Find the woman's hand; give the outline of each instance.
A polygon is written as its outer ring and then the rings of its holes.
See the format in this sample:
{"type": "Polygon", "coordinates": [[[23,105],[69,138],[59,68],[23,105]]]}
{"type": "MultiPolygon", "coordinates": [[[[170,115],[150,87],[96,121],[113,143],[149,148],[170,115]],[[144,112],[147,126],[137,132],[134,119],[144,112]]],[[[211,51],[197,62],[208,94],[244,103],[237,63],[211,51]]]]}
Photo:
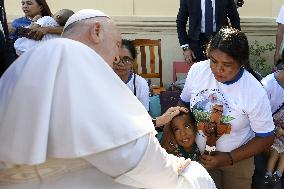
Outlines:
{"type": "Polygon", "coordinates": [[[215,152],[217,153],[213,156],[211,156],[203,154],[200,159],[201,164],[208,170],[220,167],[227,166],[231,165],[231,159],[228,153],[224,152],[215,152]]]}
{"type": "Polygon", "coordinates": [[[29,32],[28,36],[29,36],[28,38],[35,40],[41,40],[44,35],[47,34],[48,30],[48,29],[44,27],[40,27],[38,28],[34,28],[29,32]]]}

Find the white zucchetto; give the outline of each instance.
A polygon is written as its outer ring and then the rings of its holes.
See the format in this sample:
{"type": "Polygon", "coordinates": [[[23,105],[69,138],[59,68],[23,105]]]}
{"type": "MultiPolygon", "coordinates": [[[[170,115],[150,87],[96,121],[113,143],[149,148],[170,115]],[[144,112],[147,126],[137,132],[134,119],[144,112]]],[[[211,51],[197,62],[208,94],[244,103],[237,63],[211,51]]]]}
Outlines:
{"type": "Polygon", "coordinates": [[[70,25],[78,21],[91,18],[100,17],[105,17],[109,18],[109,16],[104,13],[103,12],[99,10],[89,9],[84,9],[82,10],[81,10],[72,15],[67,21],[64,27],[64,30],[70,25]]]}

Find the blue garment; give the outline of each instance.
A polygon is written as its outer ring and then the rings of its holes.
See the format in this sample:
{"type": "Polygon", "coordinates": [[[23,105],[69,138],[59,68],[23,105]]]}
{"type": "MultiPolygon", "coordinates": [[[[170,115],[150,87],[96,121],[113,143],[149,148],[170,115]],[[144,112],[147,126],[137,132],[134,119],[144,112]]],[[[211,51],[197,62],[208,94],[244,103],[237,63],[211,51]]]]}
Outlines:
{"type": "Polygon", "coordinates": [[[9,36],[10,38],[13,42],[17,40],[20,37],[18,33],[18,28],[21,27],[25,27],[31,24],[31,20],[27,17],[20,17],[22,18],[15,19],[12,23],[12,27],[16,29],[16,31],[9,36]]]}

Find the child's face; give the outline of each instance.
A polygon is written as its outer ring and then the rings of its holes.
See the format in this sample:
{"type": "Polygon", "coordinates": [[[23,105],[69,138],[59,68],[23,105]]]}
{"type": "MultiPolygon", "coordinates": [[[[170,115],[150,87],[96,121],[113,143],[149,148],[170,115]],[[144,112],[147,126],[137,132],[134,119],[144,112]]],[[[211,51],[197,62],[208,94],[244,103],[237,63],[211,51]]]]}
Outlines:
{"type": "Polygon", "coordinates": [[[195,126],[193,120],[187,115],[176,116],[172,121],[172,128],[176,141],[179,144],[177,145],[183,146],[187,151],[187,149],[190,150],[192,146],[195,141],[195,134],[192,128],[195,126]]]}
{"type": "Polygon", "coordinates": [[[56,12],[53,16],[53,17],[56,21],[58,24],[60,22],[60,18],[63,16],[64,12],[63,10],[60,10],[56,12]]]}

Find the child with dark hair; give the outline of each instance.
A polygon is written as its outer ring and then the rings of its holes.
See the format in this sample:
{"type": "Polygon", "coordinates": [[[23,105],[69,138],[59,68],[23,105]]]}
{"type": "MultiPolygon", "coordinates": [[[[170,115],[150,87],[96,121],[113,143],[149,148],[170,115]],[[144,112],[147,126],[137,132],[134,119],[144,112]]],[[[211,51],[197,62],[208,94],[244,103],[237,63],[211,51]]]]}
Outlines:
{"type": "Polygon", "coordinates": [[[39,42],[51,39],[60,37],[60,35],[54,34],[47,34],[39,41],[38,41],[31,39],[30,40],[31,36],[29,36],[29,31],[36,28],[43,27],[51,27],[64,26],[67,21],[74,13],[72,10],[66,9],[62,9],[55,13],[52,17],[50,16],[46,16],[42,17],[38,15],[33,18],[33,22],[26,28],[23,28],[19,29],[19,32],[22,31],[22,37],[17,39],[14,44],[15,49],[18,56],[30,49],[39,43],[39,42]],[[26,31],[25,33],[23,32],[26,31]]]}
{"type": "Polygon", "coordinates": [[[174,117],[170,123],[166,125],[162,132],[159,137],[161,137],[161,145],[167,152],[175,155],[179,157],[189,158],[194,161],[196,161],[199,159],[200,153],[198,148],[195,142],[196,131],[196,127],[194,119],[192,113],[187,113],[181,112],[181,113],[174,117]]]}

